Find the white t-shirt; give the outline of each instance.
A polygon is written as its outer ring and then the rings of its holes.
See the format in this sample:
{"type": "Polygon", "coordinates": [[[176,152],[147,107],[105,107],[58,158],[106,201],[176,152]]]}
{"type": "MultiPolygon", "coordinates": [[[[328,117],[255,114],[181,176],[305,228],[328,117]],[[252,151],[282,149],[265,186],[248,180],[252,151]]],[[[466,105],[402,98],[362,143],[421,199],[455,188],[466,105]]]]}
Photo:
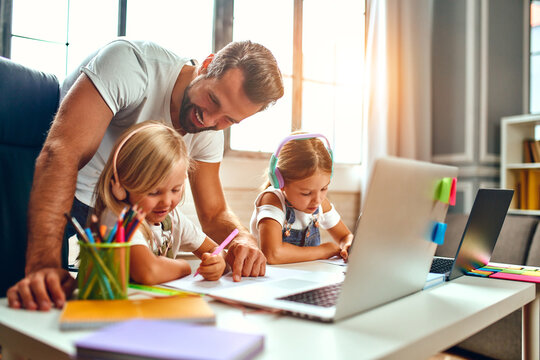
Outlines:
{"type": "MultiPolygon", "coordinates": [[[[281,189],[275,189],[274,187],[270,186],[258,195],[254,204],[255,209],[254,210],[250,222],[250,231],[256,238],[260,246],[258,227],[259,222],[265,218],[270,218],[276,220],[283,228],[286,224],[286,199],[281,189]],[[278,208],[272,205],[266,205],[256,206],[262,196],[262,195],[269,192],[275,194],[279,199],[281,203],[281,209],[278,208]]],[[[337,225],[340,220],[340,216],[331,203],[331,208],[328,212],[324,213],[323,212],[322,206],[319,206],[319,214],[318,221],[322,229],[329,229],[337,225]]],[[[309,225],[313,218],[313,215],[294,209],[295,215],[295,220],[290,229],[304,230],[309,225]]]]}
{"type": "MultiPolygon", "coordinates": [[[[79,70],[67,77],[62,87],[63,96],[78,77],[80,71],[88,76],[113,113],[113,118],[95,155],[79,172],[77,181],[76,196],[79,200],[89,206],[93,205],[93,190],[118,137],[125,129],[134,124],[149,120],[156,120],[172,127],[170,108],[171,96],[174,85],[183,66],[191,61],[189,58],[182,58],[152,42],[144,41],[130,41],[126,39],[116,39],[85,60],[79,70]]],[[[223,131],[205,131],[197,134],[187,134],[183,137],[186,143],[190,157],[194,160],[213,163],[220,162],[223,156],[224,140],[223,131]]]]}
{"type": "Polygon", "coordinates": [[[130,241],[134,245],[143,245],[150,248],[154,254],[159,255],[158,251],[158,247],[166,248],[168,240],[170,242],[169,249],[166,254],[167,257],[174,259],[179,251],[192,252],[198,249],[203,243],[206,237],[205,233],[201,230],[182,213],[181,213],[177,206],[170,214],[172,222],[172,229],[169,231],[164,231],[160,225],[150,225],[153,235],[153,239],[149,242],[144,238],[143,233],[139,229],[135,232],[130,241]]]}

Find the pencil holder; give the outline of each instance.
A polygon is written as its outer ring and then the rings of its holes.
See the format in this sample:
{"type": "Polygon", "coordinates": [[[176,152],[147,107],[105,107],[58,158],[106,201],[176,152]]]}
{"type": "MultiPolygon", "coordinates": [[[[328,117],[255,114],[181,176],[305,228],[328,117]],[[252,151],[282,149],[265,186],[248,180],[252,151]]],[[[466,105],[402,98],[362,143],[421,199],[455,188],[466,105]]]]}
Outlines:
{"type": "Polygon", "coordinates": [[[108,300],[113,299],[126,299],[129,277],[129,256],[131,243],[93,243],[79,242],[80,246],[80,264],[78,274],[78,284],[79,290],[78,295],[78,299],[108,300]]]}

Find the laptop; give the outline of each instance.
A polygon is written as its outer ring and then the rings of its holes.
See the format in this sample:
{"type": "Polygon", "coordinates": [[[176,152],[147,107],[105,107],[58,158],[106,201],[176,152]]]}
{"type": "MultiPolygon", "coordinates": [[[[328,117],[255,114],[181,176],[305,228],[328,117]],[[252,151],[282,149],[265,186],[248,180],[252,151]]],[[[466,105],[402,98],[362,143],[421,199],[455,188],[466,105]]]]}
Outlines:
{"type": "Polygon", "coordinates": [[[421,290],[424,286],[437,245],[429,239],[434,222],[443,222],[449,205],[435,199],[436,187],[443,177],[457,177],[457,167],[448,166],[398,158],[381,158],[375,162],[361,218],[354,232],[354,245],[350,251],[346,274],[337,279],[335,274],[320,272],[305,272],[305,276],[257,282],[246,285],[216,290],[209,293],[212,297],[226,301],[232,301],[259,308],[278,310],[297,316],[328,322],[336,321],[373,308],[421,290]],[[320,304],[311,304],[312,295],[323,290],[334,289],[333,301],[320,304]]]}
{"type": "Polygon", "coordinates": [[[460,277],[470,271],[484,267],[489,263],[513,196],[514,190],[504,189],[479,189],[473,205],[459,245],[456,254],[455,258],[440,257],[436,256],[434,257],[430,272],[444,274],[447,281],[460,277]]]}

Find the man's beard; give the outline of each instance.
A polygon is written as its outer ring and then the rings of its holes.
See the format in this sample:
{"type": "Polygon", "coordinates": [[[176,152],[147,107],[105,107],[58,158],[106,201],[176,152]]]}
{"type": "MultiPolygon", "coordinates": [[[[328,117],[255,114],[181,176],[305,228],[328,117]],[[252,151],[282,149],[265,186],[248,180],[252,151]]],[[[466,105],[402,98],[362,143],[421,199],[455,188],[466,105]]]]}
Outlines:
{"type": "Polygon", "coordinates": [[[191,87],[192,86],[188,86],[185,91],[179,113],[179,124],[182,129],[187,133],[197,133],[210,130],[216,130],[216,127],[208,127],[200,128],[193,124],[192,117],[195,116],[194,113],[196,107],[191,101],[188,92],[191,87]]]}

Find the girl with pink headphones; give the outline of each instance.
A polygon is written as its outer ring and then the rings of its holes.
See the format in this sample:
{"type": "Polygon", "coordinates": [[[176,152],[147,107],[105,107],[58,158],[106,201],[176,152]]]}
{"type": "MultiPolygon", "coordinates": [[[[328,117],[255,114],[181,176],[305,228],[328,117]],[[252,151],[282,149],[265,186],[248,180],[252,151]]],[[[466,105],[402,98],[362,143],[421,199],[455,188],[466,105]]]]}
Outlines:
{"type": "Polygon", "coordinates": [[[271,158],[268,173],[269,181],[265,186],[265,190],[259,194],[255,201],[255,207],[250,224],[251,233],[257,237],[260,246],[269,264],[279,264],[330,258],[336,255],[346,259],[353,236],[333,206],[326,197],[333,171],[333,157],[329,141],[321,134],[295,133],[283,140],[271,158]],[[321,243],[319,227],[327,230],[333,238],[334,242],[321,243]]]}
{"type": "Polygon", "coordinates": [[[226,265],[222,255],[210,255],[219,246],[179,211],[178,206],[183,197],[190,161],[185,143],[178,132],[158,122],[145,122],[130,127],[118,140],[99,178],[95,193],[95,214],[100,218],[104,212],[111,211],[116,217],[128,206],[136,206],[145,213],[145,219],[131,238],[130,269],[130,279],[143,284],[156,284],[176,279],[191,274],[191,268],[185,260],[174,259],[179,251],[191,251],[202,260],[199,272],[206,280],[218,280],[225,271],[226,265]]]}

